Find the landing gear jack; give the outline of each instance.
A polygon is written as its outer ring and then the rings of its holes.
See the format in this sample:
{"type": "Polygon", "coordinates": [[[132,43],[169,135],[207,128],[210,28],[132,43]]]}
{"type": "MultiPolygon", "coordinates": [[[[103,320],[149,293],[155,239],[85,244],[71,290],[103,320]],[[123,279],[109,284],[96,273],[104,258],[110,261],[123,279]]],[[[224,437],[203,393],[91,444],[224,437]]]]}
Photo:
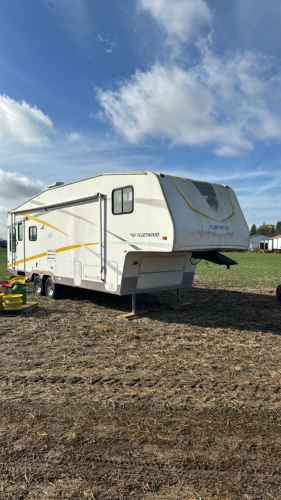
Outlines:
{"type": "Polygon", "coordinates": [[[132,294],[132,312],[130,313],[123,314],[118,316],[118,318],[120,318],[128,320],[132,320],[148,314],[149,312],[148,310],[138,311],[137,313],[136,308],[136,295],[134,294],[132,294]]]}

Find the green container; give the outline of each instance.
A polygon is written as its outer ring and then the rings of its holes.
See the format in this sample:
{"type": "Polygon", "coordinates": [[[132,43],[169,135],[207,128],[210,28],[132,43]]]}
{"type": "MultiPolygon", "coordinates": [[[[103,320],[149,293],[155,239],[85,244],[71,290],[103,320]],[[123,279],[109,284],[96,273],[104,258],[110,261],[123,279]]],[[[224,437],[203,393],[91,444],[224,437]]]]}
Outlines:
{"type": "Polygon", "coordinates": [[[12,294],[21,294],[22,296],[22,304],[25,305],[26,303],[26,289],[24,284],[15,284],[12,289],[12,294]]]}

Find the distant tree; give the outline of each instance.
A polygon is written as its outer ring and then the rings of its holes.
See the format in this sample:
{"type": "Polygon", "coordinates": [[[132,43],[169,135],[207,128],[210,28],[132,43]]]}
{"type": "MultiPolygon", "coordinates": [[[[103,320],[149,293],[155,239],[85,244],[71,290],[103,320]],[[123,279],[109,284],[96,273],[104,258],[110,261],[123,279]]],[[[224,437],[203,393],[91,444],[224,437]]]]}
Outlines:
{"type": "Polygon", "coordinates": [[[276,224],[275,229],[275,233],[276,235],[280,235],[281,233],[281,221],[278,221],[276,224]]]}
{"type": "Polygon", "coordinates": [[[255,224],[253,224],[250,230],[250,236],[252,236],[257,234],[257,229],[255,224]]]}
{"type": "Polygon", "coordinates": [[[275,227],[275,226],[271,224],[267,224],[264,222],[263,224],[259,226],[257,230],[257,234],[262,234],[269,237],[274,235],[275,227]]]}

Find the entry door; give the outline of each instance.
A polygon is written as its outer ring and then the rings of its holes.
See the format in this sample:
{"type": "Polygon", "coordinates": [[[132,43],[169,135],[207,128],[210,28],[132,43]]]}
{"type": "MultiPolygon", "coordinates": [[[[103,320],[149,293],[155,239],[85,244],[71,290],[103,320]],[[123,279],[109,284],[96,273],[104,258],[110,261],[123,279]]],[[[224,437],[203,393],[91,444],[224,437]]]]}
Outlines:
{"type": "Polygon", "coordinates": [[[24,265],[25,267],[24,258],[24,254],[25,232],[25,221],[22,219],[15,224],[15,239],[16,239],[14,247],[15,249],[14,258],[15,264],[16,262],[15,269],[18,270],[24,271],[24,265]]]}

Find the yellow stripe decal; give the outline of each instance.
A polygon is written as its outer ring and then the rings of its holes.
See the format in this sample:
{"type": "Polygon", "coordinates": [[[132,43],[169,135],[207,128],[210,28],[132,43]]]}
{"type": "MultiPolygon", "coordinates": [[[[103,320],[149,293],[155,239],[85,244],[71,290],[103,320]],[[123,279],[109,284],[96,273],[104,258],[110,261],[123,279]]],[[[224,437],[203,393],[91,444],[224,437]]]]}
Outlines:
{"type": "Polygon", "coordinates": [[[234,215],[235,211],[230,195],[229,190],[228,193],[232,209],[232,211],[231,215],[226,218],[227,219],[219,220],[215,219],[199,211],[193,207],[191,205],[187,200],[180,190],[172,180],[168,177],[169,179],[177,190],[188,206],[195,212],[217,222],[223,222],[229,219],[234,215]]]}
{"type": "Polygon", "coordinates": [[[37,218],[27,214],[22,213],[24,214],[19,214],[22,216],[27,217],[27,218],[35,221],[39,223],[47,226],[67,236],[68,236],[67,234],[54,226],[48,223],[43,220],[37,218]]]}
{"type": "Polygon", "coordinates": [[[96,242],[94,243],[90,243],[80,244],[64,247],[63,247],[56,249],[56,253],[57,253],[73,249],[78,248],[80,248],[84,246],[98,245],[99,243],[100,242],[96,242]]]}
{"type": "Polygon", "coordinates": [[[169,179],[175,187],[188,206],[195,212],[208,218],[212,220],[215,220],[194,208],[192,207],[185,197],[181,192],[174,182],[170,179],[169,179]]]}
{"type": "Polygon", "coordinates": [[[68,247],[63,247],[56,249],[56,253],[58,253],[73,249],[82,247],[82,245],[80,244],[76,244],[78,245],[66,246],[68,247]]]}
{"type": "MultiPolygon", "coordinates": [[[[98,245],[100,243],[98,242],[94,242],[90,243],[85,243],[84,245],[80,244],[64,247],[63,247],[56,249],[56,253],[62,252],[74,249],[76,248],[80,248],[84,246],[98,245]]],[[[47,252],[43,252],[45,253],[38,254],[31,257],[26,258],[25,261],[27,262],[39,258],[47,256],[47,252]]],[[[24,259],[23,259],[14,263],[13,265],[18,265],[24,263],[24,259]]],[[[9,263],[8,268],[12,267],[12,264],[10,264],[9,263]]]]}
{"type": "MultiPolygon", "coordinates": [[[[25,260],[26,262],[39,258],[47,256],[47,252],[43,252],[45,253],[38,254],[31,257],[26,258],[25,260]]],[[[24,262],[24,258],[23,260],[18,261],[13,264],[16,265],[20,264],[24,262]]],[[[8,267],[12,267],[12,264],[9,264],[8,267]]]]}
{"type": "Polygon", "coordinates": [[[234,215],[235,211],[233,204],[231,199],[229,190],[228,189],[228,193],[231,205],[233,210],[230,216],[225,219],[224,218],[221,222],[225,221],[229,219],[234,215]]]}

